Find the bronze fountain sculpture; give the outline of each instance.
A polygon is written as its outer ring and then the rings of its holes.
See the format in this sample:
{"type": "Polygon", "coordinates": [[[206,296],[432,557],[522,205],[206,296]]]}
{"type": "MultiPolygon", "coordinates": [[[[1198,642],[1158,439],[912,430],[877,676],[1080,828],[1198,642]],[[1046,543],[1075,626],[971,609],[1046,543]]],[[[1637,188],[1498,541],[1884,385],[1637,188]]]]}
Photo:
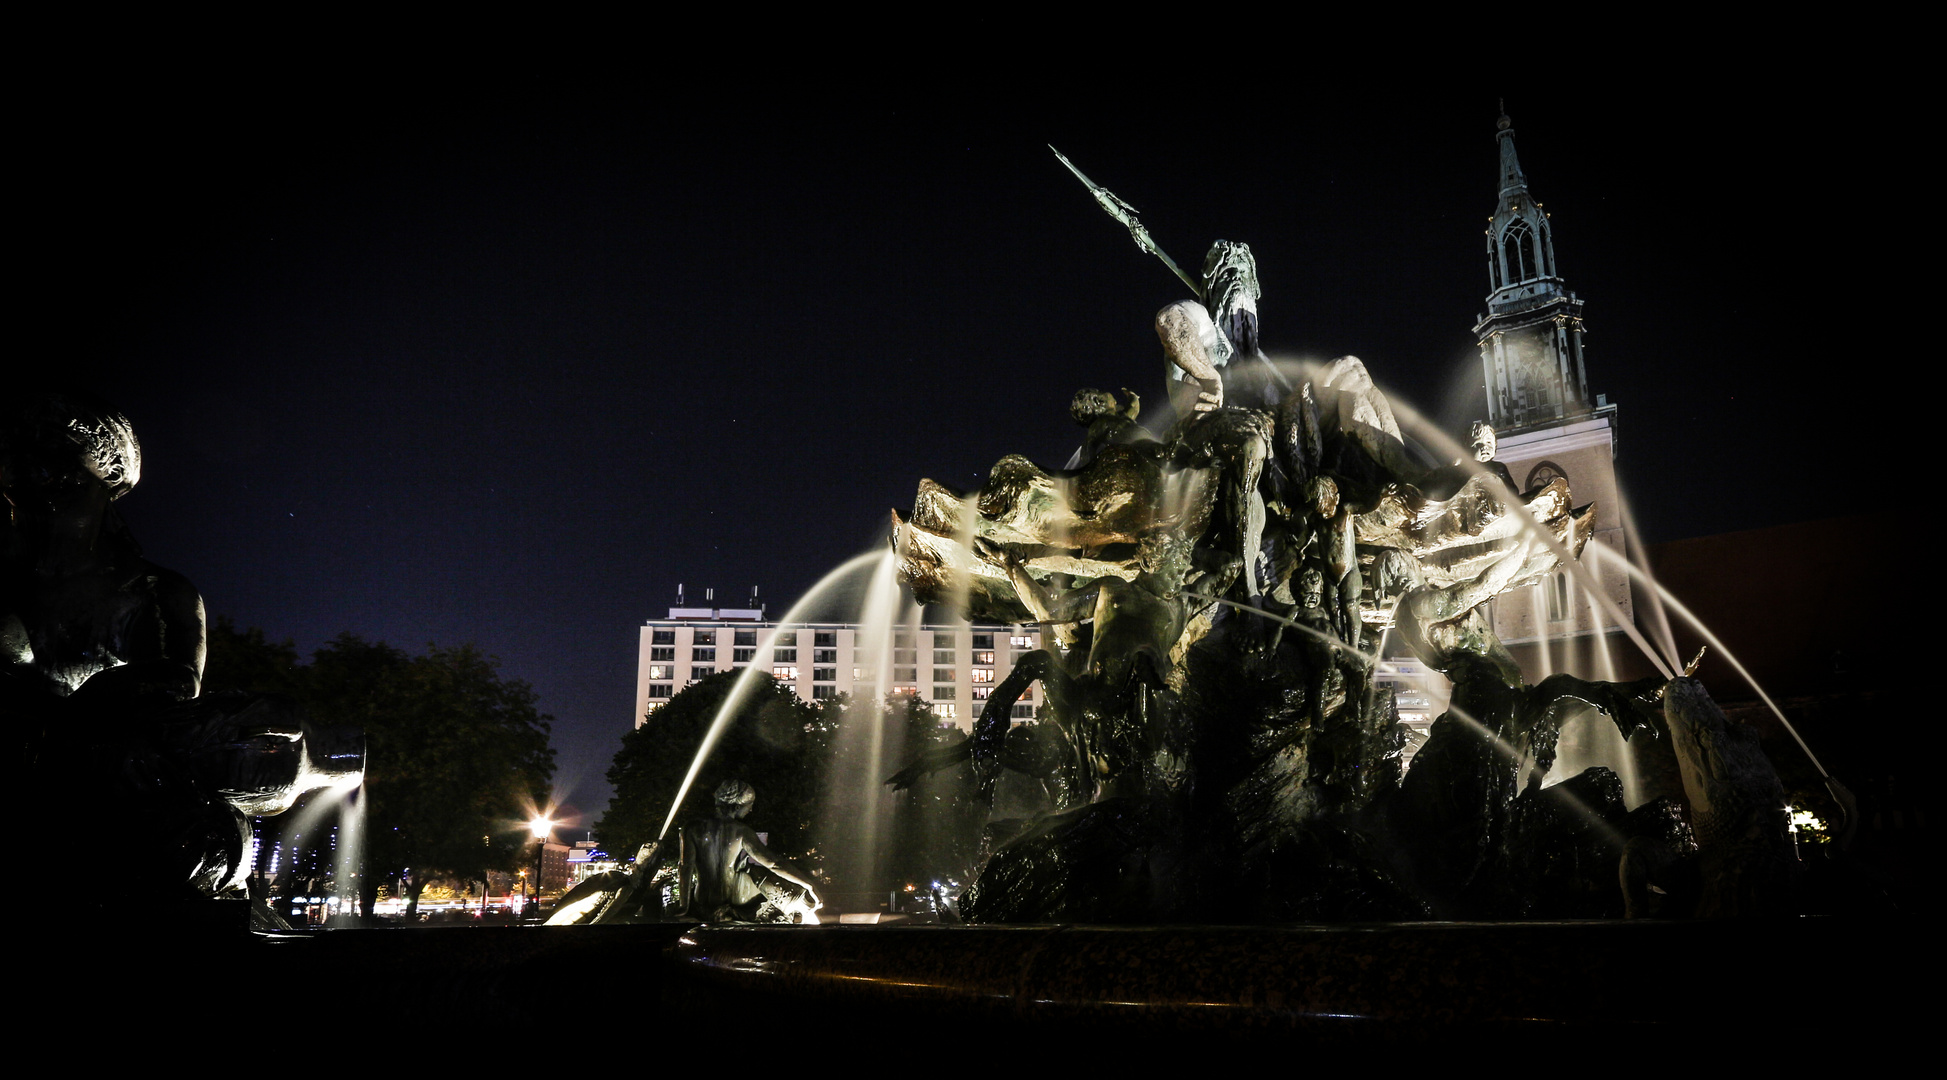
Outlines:
{"type": "MultiPolygon", "coordinates": [[[[1019,659],[964,741],[930,751],[888,780],[897,787],[969,760],[988,800],[1002,768],[1039,778],[1055,811],[1005,828],[959,911],[969,922],[1313,920],[1622,915],[1615,853],[1595,858],[1597,832],[1687,849],[1692,843],[1667,805],[1625,814],[1614,774],[1594,769],[1564,787],[1585,805],[1580,816],[1542,810],[1541,784],[1569,707],[1594,707],[1629,734],[1666,732],[1663,677],[1612,685],[1557,675],[1530,687],[1482,614],[1493,597],[1551,574],[1580,555],[1592,532],[1594,505],[1577,506],[1561,477],[1522,492],[1496,461],[1493,430],[1475,424],[1473,459],[1439,463],[1407,442],[1384,395],[1355,356],[1302,370],[1272,364],[1259,348],[1257,267],[1247,245],[1218,240],[1195,281],[1163,257],[1200,298],[1169,304],[1156,315],[1174,416],[1158,434],[1140,426],[1135,393],[1081,390],[1070,411],[1088,433],[1068,468],[1052,471],[1010,454],[970,493],[923,479],[911,515],[893,514],[899,578],[921,602],[946,604],[971,621],[1042,624],[1055,646],[1019,659]],[[1455,684],[1452,704],[1401,783],[1402,730],[1389,692],[1374,682],[1381,641],[1390,633],[1455,684]],[[1011,724],[1009,708],[1035,680],[1046,689],[1040,724],[1011,724]]],[[[1781,801],[1747,824],[1766,836],[1739,849],[1771,859],[1785,827],[1781,801]]],[[[1161,255],[1126,203],[1081,177],[1145,250],[1161,255]]],[[[1693,682],[1673,702],[1703,695],[1693,682]]]]}
{"type": "Polygon", "coordinates": [[[184,577],[147,560],[114,505],[141,477],[141,452],[132,427],[119,411],[72,393],[22,393],[9,400],[0,419],[0,483],[6,514],[0,552],[0,702],[14,746],[13,776],[37,805],[78,808],[84,833],[114,840],[129,883],[170,898],[243,897],[250,839],[248,818],[281,814],[312,789],[357,786],[363,774],[363,738],[358,732],[316,729],[288,703],[271,698],[202,694],[206,618],[201,596],[184,577]]]}
{"type": "Polygon", "coordinates": [[[713,797],[715,816],[686,824],[678,833],[674,851],[666,851],[658,840],[643,844],[630,869],[591,876],[566,893],[547,922],[547,926],[590,925],[656,920],[663,917],[662,889],[669,889],[675,902],[669,915],[676,920],[728,924],[815,924],[822,903],[812,882],[775,854],[743,820],[755,805],[756,791],[743,780],[731,779],[720,784],[713,797]]]}

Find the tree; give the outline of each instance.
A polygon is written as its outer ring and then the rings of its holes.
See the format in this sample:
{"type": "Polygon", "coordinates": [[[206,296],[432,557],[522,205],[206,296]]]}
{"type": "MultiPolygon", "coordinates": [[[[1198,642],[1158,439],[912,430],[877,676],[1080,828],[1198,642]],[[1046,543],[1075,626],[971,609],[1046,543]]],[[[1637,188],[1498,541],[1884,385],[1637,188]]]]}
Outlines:
{"type": "Polygon", "coordinates": [[[879,699],[842,697],[825,703],[820,728],[827,733],[815,764],[824,809],[813,837],[834,885],[857,899],[877,899],[911,885],[922,891],[934,880],[957,879],[964,882],[979,856],[981,831],[988,814],[967,763],[925,775],[908,790],[895,791],[885,783],[891,774],[929,749],[958,741],[966,736],[939,716],[926,701],[904,694],[879,699]]]}
{"type": "MultiPolygon", "coordinates": [[[[392,647],[343,634],[315,654],[312,673],[320,713],[332,722],[362,726],[367,737],[367,866],[389,877],[409,871],[408,911],[415,909],[419,891],[435,871],[470,880],[485,880],[487,869],[513,870],[523,863],[529,841],[519,827],[546,798],[554,754],[547,742],[551,719],[537,712],[535,692],[524,682],[499,678],[495,661],[469,645],[451,649],[430,646],[427,656],[411,657],[392,647]]],[[[367,872],[366,893],[375,893],[380,876],[367,872]]]]}
{"type": "MultiPolygon", "coordinates": [[[[894,889],[911,883],[924,891],[931,881],[953,879],[967,885],[980,857],[981,835],[990,810],[980,799],[970,762],[920,777],[909,789],[898,793],[895,804],[892,858],[889,865],[894,889]]],[[[904,729],[900,752],[881,773],[887,773],[928,750],[966,737],[956,728],[940,719],[924,701],[908,697],[902,702],[887,702],[886,724],[904,729]]]]}
{"type": "Polygon", "coordinates": [[[304,695],[304,673],[295,644],[289,640],[270,642],[260,627],[239,631],[227,616],[217,616],[207,629],[205,671],[201,686],[201,693],[242,692],[252,694],[276,694],[296,698],[304,695]]]}
{"type": "Polygon", "coordinates": [[[360,901],[368,915],[380,882],[410,874],[408,913],[415,909],[420,891],[435,873],[482,881],[488,869],[513,870],[524,864],[532,842],[519,826],[546,798],[555,760],[548,741],[551,719],[537,711],[535,693],[525,682],[500,677],[496,661],[469,645],[452,648],[430,646],[422,657],[345,633],[315,652],[309,666],[296,666],[294,646],[269,644],[258,629],[239,634],[225,619],[211,633],[211,679],[216,688],[285,694],[305,705],[314,724],[362,728],[366,737],[365,870],[360,901]]]}
{"type": "MultiPolygon", "coordinates": [[[[827,885],[837,885],[859,895],[881,895],[896,882],[963,876],[977,855],[986,809],[977,799],[969,767],[943,771],[899,796],[883,785],[897,764],[922,747],[960,737],[923,702],[906,697],[876,703],[840,698],[809,705],[769,678],[760,678],[691,786],[675,819],[678,823],[711,815],[713,792],[724,779],[741,778],[755,786],[759,798],[747,822],[770,837],[770,846],[827,885]],[[877,851],[859,850],[861,836],[876,836],[877,851]],[[876,757],[869,748],[874,725],[882,735],[876,757]]],[[[656,836],[705,735],[740,673],[733,671],[710,676],[681,691],[625,737],[608,775],[616,793],[598,828],[609,851],[626,855],[656,836]]]]}
{"type": "MultiPolygon", "coordinates": [[[[821,713],[769,678],[760,676],[683,800],[678,822],[712,815],[714,789],[726,779],[743,779],[757,789],[757,802],[746,822],[769,837],[772,849],[815,870],[809,861],[811,825],[817,806],[817,778],[811,759],[821,713]]],[[[616,792],[597,828],[607,849],[625,858],[657,835],[705,736],[741,671],[720,672],[683,689],[626,736],[607,775],[616,792]]]]}

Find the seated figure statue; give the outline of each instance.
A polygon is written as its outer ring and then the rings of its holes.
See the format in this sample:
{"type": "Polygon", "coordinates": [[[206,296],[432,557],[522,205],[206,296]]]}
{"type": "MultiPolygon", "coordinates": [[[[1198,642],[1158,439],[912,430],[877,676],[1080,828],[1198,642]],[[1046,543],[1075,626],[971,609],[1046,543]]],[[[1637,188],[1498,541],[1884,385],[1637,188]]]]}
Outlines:
{"type": "Polygon", "coordinates": [[[337,731],[321,739],[287,703],[240,695],[200,696],[205,653],[204,607],[200,595],[184,577],[145,559],[114,505],[141,477],[140,449],[129,421],[114,409],[72,394],[26,393],[0,411],[0,489],[9,512],[0,525],[0,704],[18,755],[10,778],[28,788],[30,804],[73,807],[87,818],[84,827],[122,838],[126,872],[146,886],[216,896],[240,893],[250,835],[245,817],[281,814],[304,792],[328,785],[357,785],[363,766],[362,737],[337,731]]]}
{"type": "Polygon", "coordinates": [[[771,851],[743,820],[755,804],[755,789],[741,779],[724,780],[714,794],[715,816],[680,829],[678,852],[666,852],[659,840],[644,844],[636,855],[634,869],[591,876],[565,895],[546,925],[589,925],[654,920],[661,912],[661,887],[673,884],[677,891],[677,917],[719,923],[791,923],[815,925],[822,902],[812,884],[771,851]]]}
{"type": "Polygon", "coordinates": [[[685,915],[713,922],[817,922],[816,911],[823,906],[813,885],[776,856],[743,820],[755,804],[755,790],[743,780],[724,780],[714,794],[716,816],[687,826],[682,830],[683,848],[680,861],[685,915]]]}
{"type": "Polygon", "coordinates": [[[7,577],[0,626],[0,659],[6,663],[4,690],[9,708],[31,709],[29,702],[62,700],[68,713],[113,711],[172,704],[195,698],[199,692],[205,645],[202,599],[183,577],[147,561],[112,504],[133,489],[141,476],[140,448],[130,424],[118,413],[68,395],[34,395],[12,407],[0,443],[0,480],[9,508],[5,546],[7,577]]]}

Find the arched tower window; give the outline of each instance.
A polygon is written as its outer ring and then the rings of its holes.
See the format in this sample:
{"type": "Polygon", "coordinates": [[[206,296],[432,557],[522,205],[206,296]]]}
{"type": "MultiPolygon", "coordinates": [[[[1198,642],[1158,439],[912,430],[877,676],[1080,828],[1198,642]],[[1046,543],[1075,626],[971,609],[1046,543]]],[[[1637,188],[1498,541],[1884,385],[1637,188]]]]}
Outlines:
{"type": "Polygon", "coordinates": [[[1542,461],[1531,469],[1524,486],[1524,491],[1531,491],[1544,486],[1556,479],[1567,480],[1565,472],[1557,465],[1551,461],[1542,461]]]}
{"type": "Polygon", "coordinates": [[[1504,232],[1502,240],[1503,254],[1508,283],[1524,281],[1537,276],[1537,260],[1534,253],[1531,230],[1525,221],[1517,220],[1504,232]]]}

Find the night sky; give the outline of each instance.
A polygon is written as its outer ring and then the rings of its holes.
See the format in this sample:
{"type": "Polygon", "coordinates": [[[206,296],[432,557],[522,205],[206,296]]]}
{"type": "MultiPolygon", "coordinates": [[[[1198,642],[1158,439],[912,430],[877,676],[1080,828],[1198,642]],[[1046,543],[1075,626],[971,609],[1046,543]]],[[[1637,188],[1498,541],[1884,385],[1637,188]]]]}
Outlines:
{"type": "Polygon", "coordinates": [[[921,476],[970,487],[1007,451],[1058,467],[1078,440],[1064,407],[1079,386],[1130,387],[1160,402],[1163,359],[1149,319],[1187,291],[1098,209],[1045,143],[1137,207],[1161,245],[1189,267],[1215,237],[1249,242],[1261,268],[1263,341],[1275,356],[1360,355],[1388,390],[1457,433],[1483,412],[1473,327],[1487,291],[1482,230],[1496,198],[1496,98],[1505,95],[1532,190],[1552,214],[1560,268],[1586,305],[1590,390],[1620,405],[1620,473],[1651,542],[1840,514],[1800,495],[1791,470],[1834,476],[1799,422],[1829,409],[1829,390],[1792,370],[1845,359],[1805,323],[1822,297],[1802,213],[1830,183],[1811,140],[1831,135],[1841,106],[1732,78],[1639,89],[1501,84],[1480,76],[1382,92],[1335,77],[1263,81],[1229,106],[1215,92],[951,81],[735,92],[669,79],[567,80],[505,69],[410,82],[351,67],[324,78],[209,70],[81,90],[31,117],[21,137],[32,165],[17,319],[48,320],[28,357],[119,404],[144,442],[144,479],[120,506],[151,558],[196,582],[211,611],[311,650],[343,631],[409,648],[474,642],[535,687],[555,723],[559,796],[595,814],[608,796],[601,774],[631,720],[638,625],[670,607],[677,582],[735,604],[756,584],[775,614],[838,562],[883,542],[889,508],[908,509],[921,476]]]}

